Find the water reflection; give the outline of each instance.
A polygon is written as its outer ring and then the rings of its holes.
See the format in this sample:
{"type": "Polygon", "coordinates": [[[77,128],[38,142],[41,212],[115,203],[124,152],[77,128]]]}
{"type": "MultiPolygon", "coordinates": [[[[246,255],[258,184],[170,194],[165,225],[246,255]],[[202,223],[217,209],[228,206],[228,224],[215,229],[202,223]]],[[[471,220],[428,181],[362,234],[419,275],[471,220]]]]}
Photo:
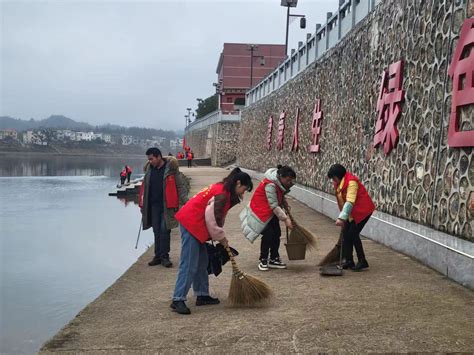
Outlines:
{"type": "Polygon", "coordinates": [[[116,199],[123,203],[125,207],[126,207],[130,205],[137,205],[137,207],[139,202],[138,195],[139,194],[135,194],[135,195],[117,196],[116,199]]]}
{"type": "Polygon", "coordinates": [[[127,165],[131,166],[133,170],[132,178],[138,174],[142,174],[143,170],[143,166],[146,161],[145,154],[142,158],[138,157],[105,157],[75,156],[27,155],[3,156],[0,156],[0,176],[100,176],[117,177],[118,182],[120,171],[127,165]]]}

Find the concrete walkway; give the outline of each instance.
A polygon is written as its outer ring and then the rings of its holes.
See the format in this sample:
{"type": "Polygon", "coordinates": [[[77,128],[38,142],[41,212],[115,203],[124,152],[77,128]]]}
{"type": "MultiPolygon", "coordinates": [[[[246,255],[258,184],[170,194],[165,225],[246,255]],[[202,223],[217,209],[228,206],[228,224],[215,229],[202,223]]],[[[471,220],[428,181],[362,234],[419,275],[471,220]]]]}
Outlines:
{"type": "MultiPolygon", "coordinates": [[[[251,245],[240,233],[238,214],[243,206],[236,206],[229,213],[225,227],[232,245],[239,250],[238,264],[243,270],[261,278],[271,286],[276,296],[271,306],[265,308],[239,309],[228,308],[225,303],[215,306],[196,307],[191,293],[188,303],[193,314],[184,316],[171,312],[169,306],[174,287],[180,248],[180,237],[175,230],[172,235],[172,260],[176,265],[168,270],[160,266],[150,267],[146,264],[152,257],[152,250],[148,250],[119,280],[85,309],[42,348],[42,353],[60,352],[187,353],[261,352],[300,353],[333,352],[474,352],[474,293],[413,260],[368,240],[363,241],[371,269],[360,273],[346,272],[343,277],[324,278],[319,275],[316,263],[336,242],[339,233],[333,221],[309,209],[296,201],[290,200],[295,218],[321,239],[318,252],[307,254],[306,261],[290,262],[287,270],[272,270],[264,273],[257,270],[260,242],[251,245]]],[[[205,186],[222,178],[229,171],[213,168],[182,169],[191,178],[193,193],[205,186]]],[[[218,278],[210,277],[211,293],[225,302],[230,282],[231,267],[226,265],[222,274],[218,278]]],[[[286,260],[285,248],[282,242],[281,255],[286,260]]]]}

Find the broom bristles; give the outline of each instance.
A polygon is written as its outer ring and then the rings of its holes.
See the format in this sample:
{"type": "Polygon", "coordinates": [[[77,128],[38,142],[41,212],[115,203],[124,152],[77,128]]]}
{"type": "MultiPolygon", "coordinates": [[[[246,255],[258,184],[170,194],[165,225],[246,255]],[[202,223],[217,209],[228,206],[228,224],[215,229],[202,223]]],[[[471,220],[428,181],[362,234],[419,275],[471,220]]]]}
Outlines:
{"type": "Polygon", "coordinates": [[[252,306],[269,301],[272,296],[272,292],[269,286],[262,281],[250,275],[244,273],[238,268],[234,256],[227,244],[225,248],[228,254],[232,264],[232,275],[228,298],[231,306],[237,307],[241,306],[246,307],[252,306]]]}
{"type": "Polygon", "coordinates": [[[287,206],[285,209],[291,220],[294,226],[294,227],[290,235],[294,242],[304,242],[307,244],[307,248],[311,250],[316,250],[318,245],[316,237],[308,230],[304,227],[297,223],[288,208],[287,206]]]}
{"type": "MultiPolygon", "coordinates": [[[[316,237],[308,230],[304,227],[298,224],[296,224],[294,228],[294,233],[298,233],[301,237],[307,244],[307,248],[311,250],[316,250],[318,246],[318,243],[316,237]]],[[[292,233],[293,235],[293,230],[292,233]]]]}
{"type": "Polygon", "coordinates": [[[241,273],[236,273],[232,276],[231,285],[229,291],[229,297],[230,305],[234,307],[249,307],[268,302],[272,296],[272,292],[269,286],[262,281],[250,275],[241,273]]]}
{"type": "Polygon", "coordinates": [[[319,263],[318,266],[325,266],[334,263],[338,262],[340,258],[340,247],[337,243],[328,253],[319,263]]]}

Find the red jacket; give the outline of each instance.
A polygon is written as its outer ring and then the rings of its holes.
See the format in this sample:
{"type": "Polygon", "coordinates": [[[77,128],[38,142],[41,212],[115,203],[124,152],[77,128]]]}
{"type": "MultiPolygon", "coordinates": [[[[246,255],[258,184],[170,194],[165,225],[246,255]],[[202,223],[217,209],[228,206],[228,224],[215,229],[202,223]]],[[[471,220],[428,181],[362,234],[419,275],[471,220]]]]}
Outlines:
{"type": "Polygon", "coordinates": [[[188,153],[187,160],[192,160],[193,158],[193,153],[189,152],[188,153]]]}
{"type": "Polygon", "coordinates": [[[224,208],[224,218],[231,206],[230,193],[224,189],[224,186],[221,182],[216,184],[213,184],[203,189],[194,196],[176,213],[175,217],[179,223],[195,237],[199,242],[204,243],[210,239],[208,230],[207,230],[205,218],[205,211],[211,198],[217,195],[226,194],[227,198],[227,201],[224,208]]]}
{"type": "MultiPolygon", "coordinates": [[[[271,208],[266,195],[265,189],[266,185],[273,182],[265,177],[258,186],[253,195],[250,203],[250,207],[253,213],[263,222],[265,222],[271,218],[273,214],[273,210],[271,208]]],[[[281,205],[283,200],[283,192],[277,184],[275,184],[275,188],[277,193],[277,197],[279,205],[281,205]]]]}
{"type": "MultiPolygon", "coordinates": [[[[179,199],[178,192],[176,184],[175,175],[170,175],[166,177],[164,199],[165,197],[166,208],[179,208],[179,199]]],[[[139,207],[142,208],[143,206],[143,200],[145,184],[143,180],[139,192],[139,207]]]]}
{"type": "MultiPolygon", "coordinates": [[[[356,181],[358,187],[356,200],[351,212],[351,216],[357,224],[361,222],[370,215],[372,214],[375,209],[375,206],[366,189],[356,176],[352,175],[350,172],[346,172],[343,185],[341,189],[341,193],[343,201],[342,206],[339,200],[338,201],[339,209],[341,210],[346,200],[347,190],[350,181],[356,181]]],[[[338,184],[334,183],[334,187],[337,195],[338,184]]]]}

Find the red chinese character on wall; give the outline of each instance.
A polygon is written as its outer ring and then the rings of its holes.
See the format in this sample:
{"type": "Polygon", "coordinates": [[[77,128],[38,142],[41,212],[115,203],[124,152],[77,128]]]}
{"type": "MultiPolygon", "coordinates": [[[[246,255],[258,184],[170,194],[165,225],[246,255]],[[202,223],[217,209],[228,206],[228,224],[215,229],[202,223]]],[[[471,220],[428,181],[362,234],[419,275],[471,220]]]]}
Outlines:
{"type": "Polygon", "coordinates": [[[472,49],[474,44],[474,18],[467,18],[461,29],[460,37],[457,44],[448,72],[453,81],[452,97],[451,102],[451,109],[448,132],[448,145],[451,147],[463,147],[474,146],[474,130],[466,131],[461,131],[459,126],[460,116],[459,109],[463,106],[474,104],[474,50],[472,49]]]}
{"type": "Polygon", "coordinates": [[[399,134],[396,125],[401,115],[401,104],[404,100],[404,90],[402,90],[403,68],[403,61],[399,61],[390,65],[388,71],[383,71],[377,106],[378,113],[375,132],[374,143],[374,147],[377,147],[383,143],[384,148],[384,152],[387,156],[398,143],[399,134]]]}
{"type": "Polygon", "coordinates": [[[301,109],[297,108],[295,123],[294,131],[293,136],[293,140],[292,144],[291,151],[298,151],[299,145],[298,143],[299,139],[299,124],[300,110],[301,109]]]}
{"type": "Polygon", "coordinates": [[[321,132],[321,125],[323,117],[323,112],[321,109],[321,100],[316,98],[315,105],[313,111],[311,132],[312,134],[312,144],[308,148],[309,153],[316,153],[320,151],[319,139],[321,132]]]}
{"type": "Polygon", "coordinates": [[[284,146],[284,138],[285,124],[285,120],[286,114],[284,110],[280,115],[278,127],[278,137],[277,148],[278,150],[282,150],[284,146]]]}
{"type": "Polygon", "coordinates": [[[267,150],[269,150],[270,151],[272,147],[272,142],[273,124],[273,115],[270,115],[269,119],[268,120],[267,137],[266,146],[267,150]]]}

